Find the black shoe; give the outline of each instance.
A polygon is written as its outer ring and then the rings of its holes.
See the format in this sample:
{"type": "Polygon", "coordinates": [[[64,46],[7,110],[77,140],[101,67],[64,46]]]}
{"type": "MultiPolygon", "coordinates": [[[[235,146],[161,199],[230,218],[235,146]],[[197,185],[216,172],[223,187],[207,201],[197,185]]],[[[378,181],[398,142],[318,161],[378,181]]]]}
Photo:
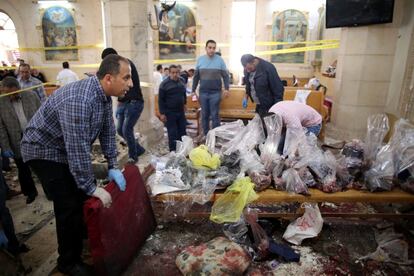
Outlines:
{"type": "Polygon", "coordinates": [[[142,146],[138,145],[137,144],[138,150],[137,151],[137,155],[138,157],[144,154],[146,150],[142,146]]]}
{"type": "Polygon", "coordinates": [[[34,201],[38,194],[37,191],[36,193],[31,195],[27,196],[26,200],[26,204],[30,204],[34,201]]]}
{"type": "Polygon", "coordinates": [[[58,267],[59,272],[63,273],[70,276],[89,276],[93,275],[93,270],[91,266],[83,263],[78,263],[69,267],[64,268],[58,267]]]}

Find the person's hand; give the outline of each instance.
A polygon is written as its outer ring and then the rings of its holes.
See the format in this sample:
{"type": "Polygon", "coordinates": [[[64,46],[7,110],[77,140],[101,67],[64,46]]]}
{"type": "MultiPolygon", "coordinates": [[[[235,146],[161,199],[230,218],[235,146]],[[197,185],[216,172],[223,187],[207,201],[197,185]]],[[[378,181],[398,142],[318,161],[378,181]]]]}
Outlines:
{"type": "Polygon", "coordinates": [[[229,96],[230,94],[228,90],[224,90],[223,94],[224,98],[230,97],[229,96]]]}
{"type": "Polygon", "coordinates": [[[123,174],[122,173],[119,169],[110,169],[108,175],[109,180],[114,180],[117,185],[121,191],[125,191],[126,187],[126,181],[123,174]]]}
{"type": "Polygon", "coordinates": [[[2,155],[7,158],[12,158],[14,157],[14,153],[10,150],[7,150],[3,151],[2,155]]]}
{"type": "Polygon", "coordinates": [[[100,199],[102,203],[105,208],[109,208],[112,202],[112,199],[110,194],[104,189],[100,187],[97,187],[93,193],[92,196],[100,199]]]}
{"type": "Polygon", "coordinates": [[[248,100],[245,96],[245,98],[243,98],[242,102],[242,106],[245,110],[247,108],[248,104],[248,100]]]}
{"type": "Polygon", "coordinates": [[[0,230],[0,248],[7,248],[8,242],[8,240],[3,230],[0,230]]]}
{"type": "Polygon", "coordinates": [[[160,115],[160,120],[164,123],[166,123],[167,119],[165,115],[163,114],[160,115]]]}

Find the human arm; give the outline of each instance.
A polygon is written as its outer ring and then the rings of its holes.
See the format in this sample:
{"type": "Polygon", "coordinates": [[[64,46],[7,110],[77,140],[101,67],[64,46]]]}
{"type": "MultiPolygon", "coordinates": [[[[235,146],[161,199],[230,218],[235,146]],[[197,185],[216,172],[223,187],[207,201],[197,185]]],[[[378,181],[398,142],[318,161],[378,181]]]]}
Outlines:
{"type": "Polygon", "coordinates": [[[192,88],[192,94],[194,95],[196,92],[197,87],[200,80],[200,74],[199,61],[197,61],[197,64],[194,72],[192,88]]]}
{"type": "Polygon", "coordinates": [[[267,76],[269,84],[269,87],[271,91],[274,102],[275,103],[276,103],[283,100],[284,87],[275,68],[273,64],[269,64],[267,67],[267,76]]]}
{"type": "Polygon", "coordinates": [[[160,85],[158,99],[158,103],[160,116],[160,120],[165,123],[166,121],[165,111],[166,109],[166,90],[164,89],[165,87],[165,81],[169,81],[168,80],[164,80],[164,82],[160,85]]]}
{"type": "Polygon", "coordinates": [[[10,143],[6,128],[2,117],[0,115],[0,146],[3,152],[3,154],[7,152],[12,152],[10,143]]]}

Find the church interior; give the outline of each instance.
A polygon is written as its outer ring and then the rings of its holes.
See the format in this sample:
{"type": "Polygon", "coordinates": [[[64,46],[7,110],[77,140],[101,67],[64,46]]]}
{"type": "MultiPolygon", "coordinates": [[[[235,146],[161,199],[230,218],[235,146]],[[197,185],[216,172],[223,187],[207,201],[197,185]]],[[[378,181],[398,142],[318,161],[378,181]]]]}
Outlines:
{"type": "MultiPolygon", "coordinates": [[[[0,77],[6,90],[5,78],[24,78],[20,69],[28,65],[31,76],[39,81],[27,86],[20,84],[18,91],[1,90],[0,102],[0,145],[7,200],[0,197],[13,218],[15,235],[23,248],[19,255],[7,252],[10,236],[0,243],[0,275],[383,275],[414,275],[414,45],[414,1],[408,0],[98,0],[0,0],[0,77]],[[58,265],[62,252],[55,219],[56,203],[48,198],[44,183],[30,165],[37,192],[32,201],[21,188],[22,165],[5,141],[11,139],[2,102],[12,95],[43,86],[46,99],[41,100],[38,114],[58,92],[64,93],[70,77],[75,83],[98,77],[105,58],[102,52],[110,47],[136,68],[143,107],[131,132],[142,151],[132,156],[128,139],[116,132],[121,102],[112,94],[112,116],[118,161],[128,189],[117,198],[117,178],[110,178],[111,167],[102,141],[91,141],[88,154],[97,186],[107,189],[112,196],[112,207],[83,207],[89,240],[84,236],[82,258],[91,267],[91,274],[60,271],[58,265]],[[275,132],[258,110],[265,103],[258,95],[262,88],[254,88],[254,79],[258,74],[258,62],[275,68],[277,81],[283,84],[281,102],[299,101],[318,113],[320,129],[313,140],[290,131],[282,117],[280,129],[275,132]],[[215,49],[212,55],[224,63],[226,77],[220,78],[219,124],[204,122],[203,73],[201,57],[209,57],[208,48],[212,39],[215,49]],[[172,146],[170,128],[162,101],[168,81],[182,83],[186,102],[184,136],[172,146]],[[257,70],[252,74],[242,57],[251,56],[257,70]],[[305,186],[288,189],[290,179],[295,177],[305,186]],[[276,152],[282,136],[286,137],[283,153],[276,152]],[[229,209],[239,211],[230,218],[224,215],[229,209]],[[128,192],[135,202],[120,198],[128,192]],[[236,156],[237,166],[228,160],[236,156]],[[333,171],[334,180],[326,178],[333,171]]],[[[0,213],[0,241],[5,223],[0,213]]],[[[27,131],[22,130],[20,139],[25,140],[27,131]]]]}

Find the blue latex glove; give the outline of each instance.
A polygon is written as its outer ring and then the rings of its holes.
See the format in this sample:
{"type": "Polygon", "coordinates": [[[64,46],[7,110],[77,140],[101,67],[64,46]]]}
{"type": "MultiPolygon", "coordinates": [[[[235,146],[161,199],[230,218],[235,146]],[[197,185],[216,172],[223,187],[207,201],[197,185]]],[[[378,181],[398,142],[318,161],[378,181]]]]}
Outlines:
{"type": "Polygon", "coordinates": [[[8,242],[8,240],[3,230],[0,230],[0,248],[7,248],[8,242]]]}
{"type": "Polygon", "coordinates": [[[6,157],[7,158],[12,158],[14,157],[14,153],[10,150],[6,150],[2,152],[2,156],[6,157]]]}
{"type": "Polygon", "coordinates": [[[125,191],[126,187],[126,181],[122,173],[119,169],[110,169],[108,175],[109,180],[114,180],[121,191],[125,191]]]}
{"type": "Polygon", "coordinates": [[[248,99],[247,98],[243,98],[242,105],[243,108],[246,109],[248,105],[248,99]]]}

